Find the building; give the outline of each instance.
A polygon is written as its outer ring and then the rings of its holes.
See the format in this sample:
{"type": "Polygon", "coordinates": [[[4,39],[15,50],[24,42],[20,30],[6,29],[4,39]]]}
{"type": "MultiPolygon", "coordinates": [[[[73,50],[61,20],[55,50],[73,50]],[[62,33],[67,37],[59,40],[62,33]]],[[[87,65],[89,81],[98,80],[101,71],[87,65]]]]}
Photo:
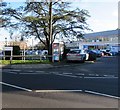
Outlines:
{"type": "Polygon", "coordinates": [[[118,37],[119,39],[119,34],[120,30],[118,29],[116,30],[104,31],[100,32],[85,34],[84,37],[85,41],[76,41],[71,43],[67,43],[66,46],[66,47],[72,49],[70,48],[74,48],[78,49],[80,48],[95,49],[108,49],[116,51],[120,51],[119,49],[120,45],[119,41],[118,37]]]}
{"type": "Polygon", "coordinates": [[[27,43],[23,41],[18,41],[20,42],[16,41],[9,41],[7,42],[0,42],[0,49],[2,50],[5,45],[10,46],[19,46],[21,50],[23,50],[26,49],[24,50],[28,49],[27,43]]]}

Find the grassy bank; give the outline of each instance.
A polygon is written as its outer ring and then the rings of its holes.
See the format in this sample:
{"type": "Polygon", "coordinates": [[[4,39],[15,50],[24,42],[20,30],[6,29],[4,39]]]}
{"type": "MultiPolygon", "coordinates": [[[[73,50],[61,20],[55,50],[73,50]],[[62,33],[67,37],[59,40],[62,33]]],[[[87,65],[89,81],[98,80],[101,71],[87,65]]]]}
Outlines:
{"type": "MultiPolygon", "coordinates": [[[[11,64],[41,64],[39,63],[44,64],[50,64],[49,60],[24,60],[26,61],[22,60],[12,60],[11,64]]],[[[10,64],[10,60],[0,60],[0,62],[2,65],[6,65],[10,64]]]]}

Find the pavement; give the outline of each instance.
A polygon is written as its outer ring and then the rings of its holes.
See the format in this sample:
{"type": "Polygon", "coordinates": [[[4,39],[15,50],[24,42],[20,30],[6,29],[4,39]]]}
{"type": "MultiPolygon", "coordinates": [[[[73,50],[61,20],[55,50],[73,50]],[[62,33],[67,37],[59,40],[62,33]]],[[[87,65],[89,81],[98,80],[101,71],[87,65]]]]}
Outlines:
{"type": "MultiPolygon", "coordinates": [[[[49,64],[18,64],[8,65],[4,65],[0,64],[0,68],[12,68],[10,69],[14,68],[12,69],[17,68],[37,68],[42,69],[47,68],[51,68],[55,67],[53,68],[57,67],[61,67],[70,66],[75,65],[73,66],[80,65],[80,63],[69,63],[69,64],[63,61],[64,62],[57,62],[49,64]]],[[[91,62],[86,62],[89,63],[93,63],[91,62]]],[[[81,62],[81,64],[82,64],[82,63],[81,62]]]]}

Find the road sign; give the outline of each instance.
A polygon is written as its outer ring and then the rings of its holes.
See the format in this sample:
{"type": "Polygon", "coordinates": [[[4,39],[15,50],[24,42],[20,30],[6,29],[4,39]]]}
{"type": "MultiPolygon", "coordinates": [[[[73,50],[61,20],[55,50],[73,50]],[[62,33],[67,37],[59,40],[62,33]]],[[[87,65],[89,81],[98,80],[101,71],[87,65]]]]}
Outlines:
{"type": "Polygon", "coordinates": [[[4,47],[4,51],[13,51],[13,47],[4,47]]]}

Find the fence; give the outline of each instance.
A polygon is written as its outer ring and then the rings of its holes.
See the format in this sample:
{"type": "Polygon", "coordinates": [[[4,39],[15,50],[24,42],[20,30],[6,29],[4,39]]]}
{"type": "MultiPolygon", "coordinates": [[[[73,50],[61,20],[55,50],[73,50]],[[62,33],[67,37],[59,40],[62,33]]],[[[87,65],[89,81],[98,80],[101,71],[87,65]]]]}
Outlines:
{"type": "Polygon", "coordinates": [[[13,59],[18,60],[25,60],[23,61],[28,60],[48,60],[48,59],[53,57],[49,55],[12,55],[14,56],[6,55],[2,55],[4,56],[0,56],[1,58],[1,60],[15,60],[13,59]]]}

